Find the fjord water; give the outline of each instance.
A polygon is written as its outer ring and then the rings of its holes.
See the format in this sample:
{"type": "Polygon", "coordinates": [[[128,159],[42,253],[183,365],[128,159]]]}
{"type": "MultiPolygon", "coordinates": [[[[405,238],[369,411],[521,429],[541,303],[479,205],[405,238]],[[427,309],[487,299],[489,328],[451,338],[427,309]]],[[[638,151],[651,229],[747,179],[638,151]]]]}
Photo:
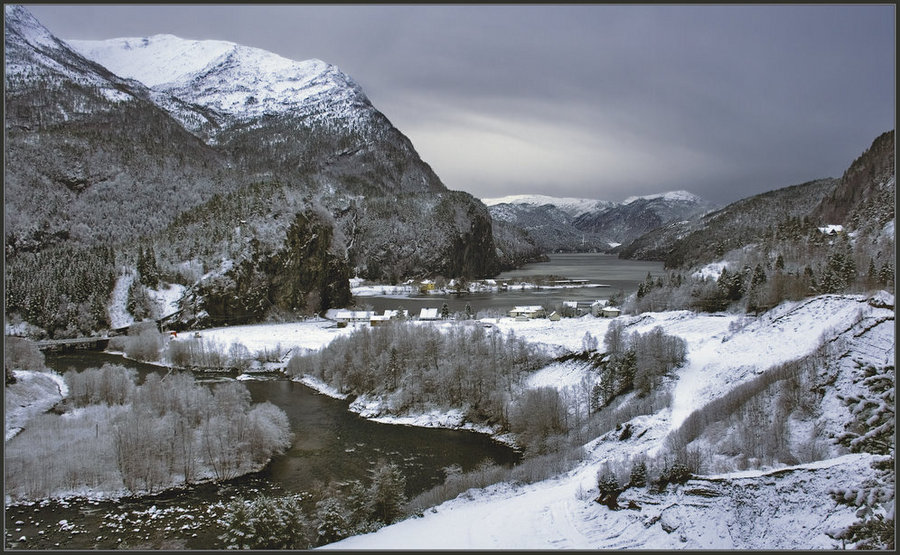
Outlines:
{"type": "Polygon", "coordinates": [[[587,287],[568,289],[532,289],[479,293],[449,294],[441,295],[431,294],[400,298],[389,296],[367,296],[354,298],[358,306],[369,306],[376,311],[405,309],[416,315],[423,307],[440,307],[445,301],[452,313],[462,313],[467,303],[475,314],[486,316],[505,313],[514,306],[539,304],[550,310],[566,301],[589,303],[595,300],[607,299],[621,291],[627,294],[635,291],[648,274],[655,278],[664,274],[662,262],[625,260],[614,255],[593,253],[561,253],[548,255],[549,262],[527,264],[520,268],[499,274],[496,279],[530,281],[539,276],[557,276],[575,280],[581,279],[604,287],[587,287]]]}

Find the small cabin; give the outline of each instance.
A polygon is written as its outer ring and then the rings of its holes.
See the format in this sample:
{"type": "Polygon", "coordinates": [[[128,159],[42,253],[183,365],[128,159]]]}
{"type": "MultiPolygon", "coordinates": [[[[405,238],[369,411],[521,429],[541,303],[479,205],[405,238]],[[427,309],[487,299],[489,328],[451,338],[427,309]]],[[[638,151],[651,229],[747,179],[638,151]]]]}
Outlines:
{"type": "Polygon", "coordinates": [[[554,321],[558,321],[562,320],[560,315],[557,311],[553,311],[548,317],[549,320],[554,321]]]}
{"type": "Polygon", "coordinates": [[[621,314],[621,310],[619,308],[607,306],[602,309],[602,316],[605,318],[613,318],[617,317],[621,314]]]}
{"type": "Polygon", "coordinates": [[[517,306],[509,311],[509,316],[517,319],[522,316],[526,319],[542,318],[546,316],[546,310],[541,306],[534,305],[530,306],[517,306]]]}

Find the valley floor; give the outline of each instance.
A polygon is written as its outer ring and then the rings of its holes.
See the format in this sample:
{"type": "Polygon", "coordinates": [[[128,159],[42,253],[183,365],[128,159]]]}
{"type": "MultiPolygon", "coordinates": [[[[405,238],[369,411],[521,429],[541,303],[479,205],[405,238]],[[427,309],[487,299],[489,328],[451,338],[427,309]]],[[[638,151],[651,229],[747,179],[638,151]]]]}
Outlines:
{"type": "MultiPolygon", "coordinates": [[[[837,397],[862,392],[857,370],[862,364],[893,365],[895,358],[894,296],[881,291],[874,295],[827,295],[784,304],[758,317],[724,313],[702,314],[679,311],[620,317],[629,332],[647,332],[660,325],[666,333],[682,337],[688,344],[687,361],[667,383],[674,397],[669,408],[631,420],[635,432],[630,440],[620,441],[613,431],[586,443],[587,459],[569,473],[531,485],[498,484],[483,490],[471,490],[416,517],[323,547],[339,549],[828,549],[842,547],[827,534],[855,521],[855,508],[834,503],[828,490],[872,478],[874,455],[852,454],[832,443],[818,460],[789,465],[779,463],[737,473],[726,465],[659,494],[643,489],[628,489],[620,496],[620,506],[633,502],[631,508],[613,511],[597,503],[597,473],[603,464],[640,454],[652,456],[663,448],[665,438],[694,411],[776,366],[806,356],[824,344],[834,345],[835,380],[822,402],[818,424],[822,438],[842,431],[847,411],[837,397]]],[[[353,327],[339,328],[327,320],[200,330],[203,339],[225,346],[241,342],[253,353],[278,346],[286,361],[290,352],[323,347],[336,337],[353,332],[353,327]]],[[[587,316],[573,319],[516,321],[512,317],[464,322],[420,322],[423,326],[483,325],[539,344],[552,356],[581,350],[586,333],[601,341],[612,320],[587,316]]],[[[350,409],[379,421],[433,427],[466,428],[461,411],[436,411],[426,414],[389,415],[377,398],[357,398],[350,409]]],[[[592,372],[587,363],[553,363],[530,376],[529,387],[551,385],[565,391],[577,388],[592,372]]],[[[299,380],[327,395],[342,397],[338,392],[308,375],[299,380]]]]}

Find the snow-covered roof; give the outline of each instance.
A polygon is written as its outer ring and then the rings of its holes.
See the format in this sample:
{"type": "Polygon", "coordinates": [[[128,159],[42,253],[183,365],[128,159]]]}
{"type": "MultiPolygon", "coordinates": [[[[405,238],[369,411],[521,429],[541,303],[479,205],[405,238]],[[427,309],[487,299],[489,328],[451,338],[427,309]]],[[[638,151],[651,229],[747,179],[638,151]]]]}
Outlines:
{"type": "Polygon", "coordinates": [[[434,308],[422,308],[420,312],[419,319],[438,319],[438,310],[440,309],[434,308]]]}

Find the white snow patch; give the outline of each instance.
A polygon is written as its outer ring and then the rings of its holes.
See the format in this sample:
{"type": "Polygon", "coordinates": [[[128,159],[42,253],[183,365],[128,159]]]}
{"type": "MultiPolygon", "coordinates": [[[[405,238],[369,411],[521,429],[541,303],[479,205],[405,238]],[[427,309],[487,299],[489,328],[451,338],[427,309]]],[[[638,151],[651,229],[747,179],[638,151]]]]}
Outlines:
{"type": "Polygon", "coordinates": [[[134,273],[130,271],[126,271],[119,275],[117,279],[112,293],[112,297],[108,308],[108,312],[111,328],[116,329],[129,326],[134,322],[133,316],[127,311],[127,306],[128,292],[135,277],[134,273]]]}
{"type": "Polygon", "coordinates": [[[696,272],[692,273],[692,277],[696,279],[709,279],[718,280],[723,270],[729,267],[729,263],[722,261],[721,261],[708,264],[696,272]]]}

